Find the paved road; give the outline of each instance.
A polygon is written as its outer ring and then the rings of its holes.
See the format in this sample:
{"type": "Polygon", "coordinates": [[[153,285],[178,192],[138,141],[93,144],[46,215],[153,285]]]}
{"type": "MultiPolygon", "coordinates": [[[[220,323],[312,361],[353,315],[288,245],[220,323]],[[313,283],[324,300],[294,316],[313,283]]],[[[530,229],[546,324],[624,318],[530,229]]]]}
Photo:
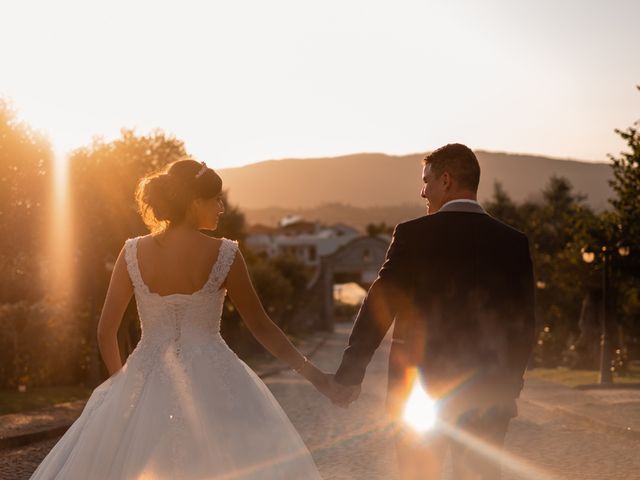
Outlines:
{"type": "MultiPolygon", "coordinates": [[[[395,474],[395,460],[391,438],[381,426],[386,378],[386,363],[389,345],[388,339],[375,355],[368,370],[360,399],[347,410],[336,408],[317,396],[311,388],[300,383],[294,374],[286,373],[267,382],[312,450],[318,466],[325,480],[392,479],[395,474]]],[[[526,387],[518,407],[520,415],[511,425],[507,438],[507,454],[505,458],[508,464],[503,476],[503,480],[626,479],[640,479],[640,442],[597,428],[592,424],[555,410],[541,407],[527,401],[526,387]]],[[[313,360],[328,371],[334,371],[338,363],[349,332],[349,326],[339,326],[335,334],[313,360]]],[[[450,468],[445,476],[450,478],[450,468]]]]}
{"type": "MultiPolygon", "coordinates": [[[[325,480],[393,479],[395,475],[395,460],[392,441],[384,427],[383,406],[386,381],[386,360],[389,342],[385,342],[375,356],[369,368],[360,399],[347,410],[334,407],[294,373],[288,372],[267,379],[267,384],[281,403],[309,447],[325,480]]],[[[527,388],[519,405],[520,415],[512,424],[507,439],[507,450],[504,480],[640,479],[640,443],[621,435],[597,428],[592,424],[527,401],[527,388]]],[[[25,480],[56,441],[50,440],[21,449],[0,452],[0,479],[25,480]]],[[[348,335],[349,326],[338,326],[335,333],[316,354],[313,360],[329,372],[336,368],[348,335]]]]}

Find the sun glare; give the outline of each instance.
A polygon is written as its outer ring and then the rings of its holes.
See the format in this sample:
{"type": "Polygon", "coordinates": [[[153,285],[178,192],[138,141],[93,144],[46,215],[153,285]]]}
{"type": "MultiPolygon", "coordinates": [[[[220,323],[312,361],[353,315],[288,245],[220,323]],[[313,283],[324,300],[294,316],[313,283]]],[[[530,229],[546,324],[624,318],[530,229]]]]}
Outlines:
{"type": "Polygon", "coordinates": [[[52,188],[51,193],[52,200],[49,221],[49,249],[50,267],[49,290],[55,298],[71,294],[72,282],[71,276],[73,271],[72,266],[71,221],[70,208],[68,194],[68,176],[69,172],[68,157],[58,152],[55,156],[52,188]]]}
{"type": "Polygon", "coordinates": [[[61,206],[66,196],[68,179],[68,158],[65,154],[55,154],[54,169],[54,192],[56,204],[57,206],[61,206]]]}
{"type": "Polygon", "coordinates": [[[414,384],[404,409],[403,420],[412,428],[419,433],[423,433],[431,429],[435,426],[437,419],[437,408],[436,401],[430,397],[422,385],[419,378],[416,377],[414,384]]]}

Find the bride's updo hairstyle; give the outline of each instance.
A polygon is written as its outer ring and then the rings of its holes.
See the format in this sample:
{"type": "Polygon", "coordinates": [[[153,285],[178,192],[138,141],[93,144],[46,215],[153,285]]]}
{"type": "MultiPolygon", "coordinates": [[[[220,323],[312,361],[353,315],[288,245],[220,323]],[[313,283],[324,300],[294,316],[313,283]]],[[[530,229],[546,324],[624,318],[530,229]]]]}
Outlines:
{"type": "Polygon", "coordinates": [[[204,162],[199,162],[190,158],[183,158],[169,164],[161,170],[150,174],[142,178],[138,183],[135,194],[138,211],[147,227],[154,233],[161,231],[171,224],[179,224],[184,220],[191,202],[197,198],[205,199],[215,197],[220,194],[222,187],[222,180],[214,170],[209,168],[204,168],[204,162]]]}

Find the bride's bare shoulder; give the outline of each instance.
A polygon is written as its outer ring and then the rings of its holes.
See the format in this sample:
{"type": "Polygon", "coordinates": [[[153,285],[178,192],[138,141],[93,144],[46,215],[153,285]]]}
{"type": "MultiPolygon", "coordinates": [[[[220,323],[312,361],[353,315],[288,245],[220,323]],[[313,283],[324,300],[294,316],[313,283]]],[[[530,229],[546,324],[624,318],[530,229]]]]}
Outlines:
{"type": "MultiPolygon", "coordinates": [[[[191,240],[184,239],[178,243],[183,244],[178,248],[201,249],[217,251],[225,240],[222,238],[214,237],[201,233],[200,234],[190,239],[191,240]]],[[[138,236],[133,239],[137,238],[139,243],[144,249],[148,243],[150,249],[154,250],[154,247],[160,247],[168,245],[162,234],[154,233],[149,233],[149,234],[138,236]]]]}
{"type": "Polygon", "coordinates": [[[210,235],[201,234],[201,239],[204,244],[214,246],[218,246],[218,247],[223,243],[223,239],[221,238],[209,236],[210,235]]]}
{"type": "Polygon", "coordinates": [[[223,240],[222,238],[213,237],[202,233],[198,240],[194,246],[199,250],[203,251],[206,256],[214,255],[218,255],[222,248],[223,240]]]}

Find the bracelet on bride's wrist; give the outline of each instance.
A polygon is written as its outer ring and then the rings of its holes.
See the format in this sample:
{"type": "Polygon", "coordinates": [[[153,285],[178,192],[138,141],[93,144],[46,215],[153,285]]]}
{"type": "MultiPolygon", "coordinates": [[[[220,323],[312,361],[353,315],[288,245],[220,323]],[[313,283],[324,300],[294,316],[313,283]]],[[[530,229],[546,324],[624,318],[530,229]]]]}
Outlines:
{"type": "Polygon", "coordinates": [[[301,373],[302,371],[309,362],[308,358],[305,356],[303,356],[303,360],[304,358],[302,365],[299,367],[294,369],[297,373],[301,373]]]}

